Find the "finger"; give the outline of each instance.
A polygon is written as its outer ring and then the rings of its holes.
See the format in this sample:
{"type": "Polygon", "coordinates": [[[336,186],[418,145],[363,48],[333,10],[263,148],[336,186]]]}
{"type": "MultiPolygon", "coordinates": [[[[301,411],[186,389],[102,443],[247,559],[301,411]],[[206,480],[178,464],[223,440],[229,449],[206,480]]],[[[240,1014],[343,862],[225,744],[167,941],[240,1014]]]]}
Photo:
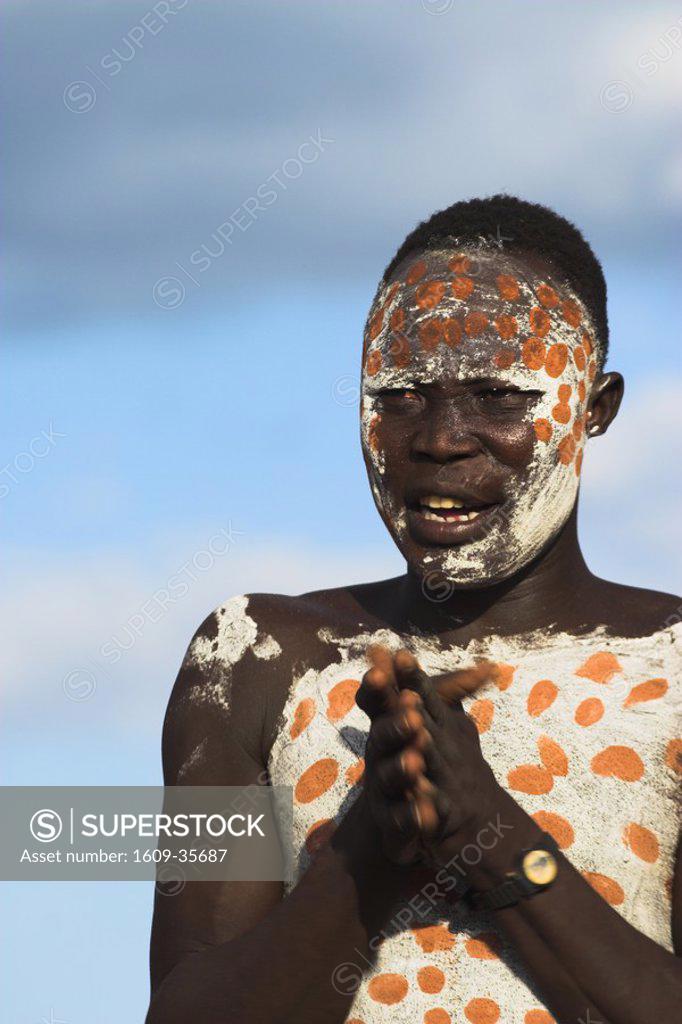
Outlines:
{"type": "Polygon", "coordinates": [[[409,744],[413,744],[424,730],[423,716],[415,709],[408,706],[407,710],[379,716],[372,722],[367,742],[366,759],[368,763],[372,763],[379,757],[384,757],[397,751],[409,744]]]}
{"type": "Polygon", "coordinates": [[[432,682],[441,699],[450,704],[455,704],[478,690],[487,684],[498,681],[499,675],[499,669],[497,665],[483,660],[471,667],[457,670],[439,677],[432,682]]]}
{"type": "Polygon", "coordinates": [[[372,721],[378,716],[391,710],[395,707],[397,700],[397,695],[392,677],[380,668],[372,667],[363,677],[361,685],[356,694],[356,703],[372,721]]]}
{"type": "Polygon", "coordinates": [[[424,758],[420,753],[409,746],[408,748],[389,758],[384,758],[378,761],[374,768],[374,785],[383,792],[386,797],[396,797],[403,796],[408,792],[413,793],[418,786],[421,792],[425,765],[424,758]]]}
{"type": "Polygon", "coordinates": [[[443,707],[438,695],[428,676],[420,666],[417,660],[409,651],[402,649],[394,657],[395,672],[397,685],[399,690],[410,689],[419,695],[426,709],[436,723],[440,723],[443,718],[443,707]]]}
{"type": "Polygon", "coordinates": [[[401,867],[411,867],[423,861],[423,850],[418,831],[408,838],[385,831],[382,834],[382,849],[388,860],[401,867]]]}
{"type": "Polygon", "coordinates": [[[423,702],[419,694],[409,689],[405,689],[398,692],[398,705],[400,709],[406,708],[410,723],[416,727],[412,738],[413,747],[421,752],[433,744],[433,735],[435,723],[424,707],[423,702]],[[418,715],[418,719],[411,713],[413,709],[418,715]]]}
{"type": "Polygon", "coordinates": [[[386,800],[384,796],[378,795],[372,800],[374,817],[379,825],[387,843],[394,851],[409,842],[418,838],[419,830],[418,819],[415,813],[415,804],[413,800],[404,799],[392,800],[386,800]]]}
{"type": "Polygon", "coordinates": [[[421,793],[416,796],[414,801],[415,809],[414,813],[416,818],[420,836],[427,839],[437,832],[441,824],[439,815],[434,800],[434,795],[430,794],[421,793]]]}
{"type": "Polygon", "coordinates": [[[385,673],[391,682],[395,685],[394,663],[393,653],[385,646],[380,644],[371,644],[367,650],[367,658],[373,668],[376,668],[385,673]]]}
{"type": "MultiPolygon", "coordinates": [[[[435,788],[440,790],[446,788],[448,779],[448,765],[435,744],[431,743],[422,750],[419,751],[425,763],[424,774],[427,780],[433,784],[435,788]]],[[[457,757],[456,752],[451,752],[450,757],[450,761],[457,757]]]]}

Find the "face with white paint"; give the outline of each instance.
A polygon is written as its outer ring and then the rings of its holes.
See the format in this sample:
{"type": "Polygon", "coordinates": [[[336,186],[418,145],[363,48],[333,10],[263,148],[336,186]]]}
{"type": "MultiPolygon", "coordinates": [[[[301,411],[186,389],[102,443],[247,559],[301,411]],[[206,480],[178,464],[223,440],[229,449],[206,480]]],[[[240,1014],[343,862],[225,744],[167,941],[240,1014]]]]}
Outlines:
{"type": "Polygon", "coordinates": [[[598,361],[590,315],[577,296],[536,257],[497,251],[452,248],[410,254],[380,290],[370,313],[365,336],[362,387],[362,446],[372,489],[379,512],[411,568],[424,578],[430,571],[459,587],[484,586],[504,580],[529,563],[562,530],[576,501],[585,435],[587,404],[598,361]]]}

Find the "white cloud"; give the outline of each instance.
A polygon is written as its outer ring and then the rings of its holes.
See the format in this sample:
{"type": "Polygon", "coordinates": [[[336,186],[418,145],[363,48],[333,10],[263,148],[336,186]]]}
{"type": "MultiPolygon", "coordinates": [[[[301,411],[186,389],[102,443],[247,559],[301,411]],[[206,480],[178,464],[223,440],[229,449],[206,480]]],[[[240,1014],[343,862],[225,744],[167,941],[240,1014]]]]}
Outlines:
{"type": "Polygon", "coordinates": [[[463,196],[506,190],[549,203],[578,221],[603,254],[637,259],[643,243],[663,257],[673,243],[671,224],[678,208],[676,106],[682,72],[682,53],[673,48],[668,60],[663,40],[680,15],[670,5],[574,4],[565,7],[509,4],[455,5],[442,17],[429,16],[420,4],[323,5],[312,14],[308,4],[260,5],[256,8],[187,5],[115,78],[104,77],[93,110],[80,114],[68,111],[60,99],[66,85],[83,77],[139,21],[141,5],[120,2],[86,5],[10,7],[7,77],[22,102],[10,110],[13,145],[6,158],[13,197],[5,231],[18,313],[28,322],[60,312],[66,317],[149,310],[151,286],[193,251],[317,128],[336,140],[233,247],[223,269],[206,287],[219,296],[258,273],[310,274],[311,267],[328,279],[375,271],[411,223],[463,196]],[[611,108],[602,91],[611,81],[627,83],[626,109],[611,108]],[[51,62],[37,69],[26,54],[40,48],[40,33],[49,39],[51,62]],[[637,64],[646,55],[660,63],[651,75],[637,64]],[[289,46],[280,45],[285,21],[289,46]]]}
{"type": "Polygon", "coordinates": [[[129,553],[125,558],[110,552],[83,554],[71,559],[49,559],[36,552],[15,553],[0,608],[4,623],[2,661],[6,708],[10,703],[27,719],[46,716],[54,722],[78,722],[97,731],[126,722],[129,728],[158,733],[165,704],[182,658],[195,629],[214,608],[235,594],[264,591],[293,594],[398,574],[403,566],[388,537],[384,549],[337,552],[300,544],[252,543],[237,536],[227,553],[212,559],[195,555],[207,551],[210,532],[166,539],[162,550],[129,553]],[[171,600],[161,592],[170,590],[171,600]]]}

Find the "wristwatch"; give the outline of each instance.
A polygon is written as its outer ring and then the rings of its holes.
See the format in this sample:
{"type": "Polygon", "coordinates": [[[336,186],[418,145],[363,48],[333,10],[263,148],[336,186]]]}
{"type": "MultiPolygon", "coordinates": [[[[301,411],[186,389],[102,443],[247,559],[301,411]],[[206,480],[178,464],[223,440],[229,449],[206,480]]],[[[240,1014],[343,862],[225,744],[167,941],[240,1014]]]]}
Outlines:
{"type": "Polygon", "coordinates": [[[482,892],[471,893],[468,898],[475,909],[496,910],[515,905],[523,898],[528,898],[548,888],[557,877],[559,849],[553,837],[547,833],[542,833],[540,840],[531,847],[522,850],[516,857],[516,870],[508,873],[505,881],[496,887],[482,892]]]}

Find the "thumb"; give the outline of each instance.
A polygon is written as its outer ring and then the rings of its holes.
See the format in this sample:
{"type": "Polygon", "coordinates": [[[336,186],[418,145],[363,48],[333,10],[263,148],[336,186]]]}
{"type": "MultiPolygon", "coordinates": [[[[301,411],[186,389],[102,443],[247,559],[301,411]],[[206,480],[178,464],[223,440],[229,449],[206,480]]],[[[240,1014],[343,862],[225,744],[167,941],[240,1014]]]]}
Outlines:
{"type": "Polygon", "coordinates": [[[437,691],[444,702],[448,704],[455,704],[465,697],[472,694],[487,684],[496,683],[499,677],[499,670],[497,664],[482,660],[471,667],[457,670],[439,677],[434,683],[437,691]]]}

